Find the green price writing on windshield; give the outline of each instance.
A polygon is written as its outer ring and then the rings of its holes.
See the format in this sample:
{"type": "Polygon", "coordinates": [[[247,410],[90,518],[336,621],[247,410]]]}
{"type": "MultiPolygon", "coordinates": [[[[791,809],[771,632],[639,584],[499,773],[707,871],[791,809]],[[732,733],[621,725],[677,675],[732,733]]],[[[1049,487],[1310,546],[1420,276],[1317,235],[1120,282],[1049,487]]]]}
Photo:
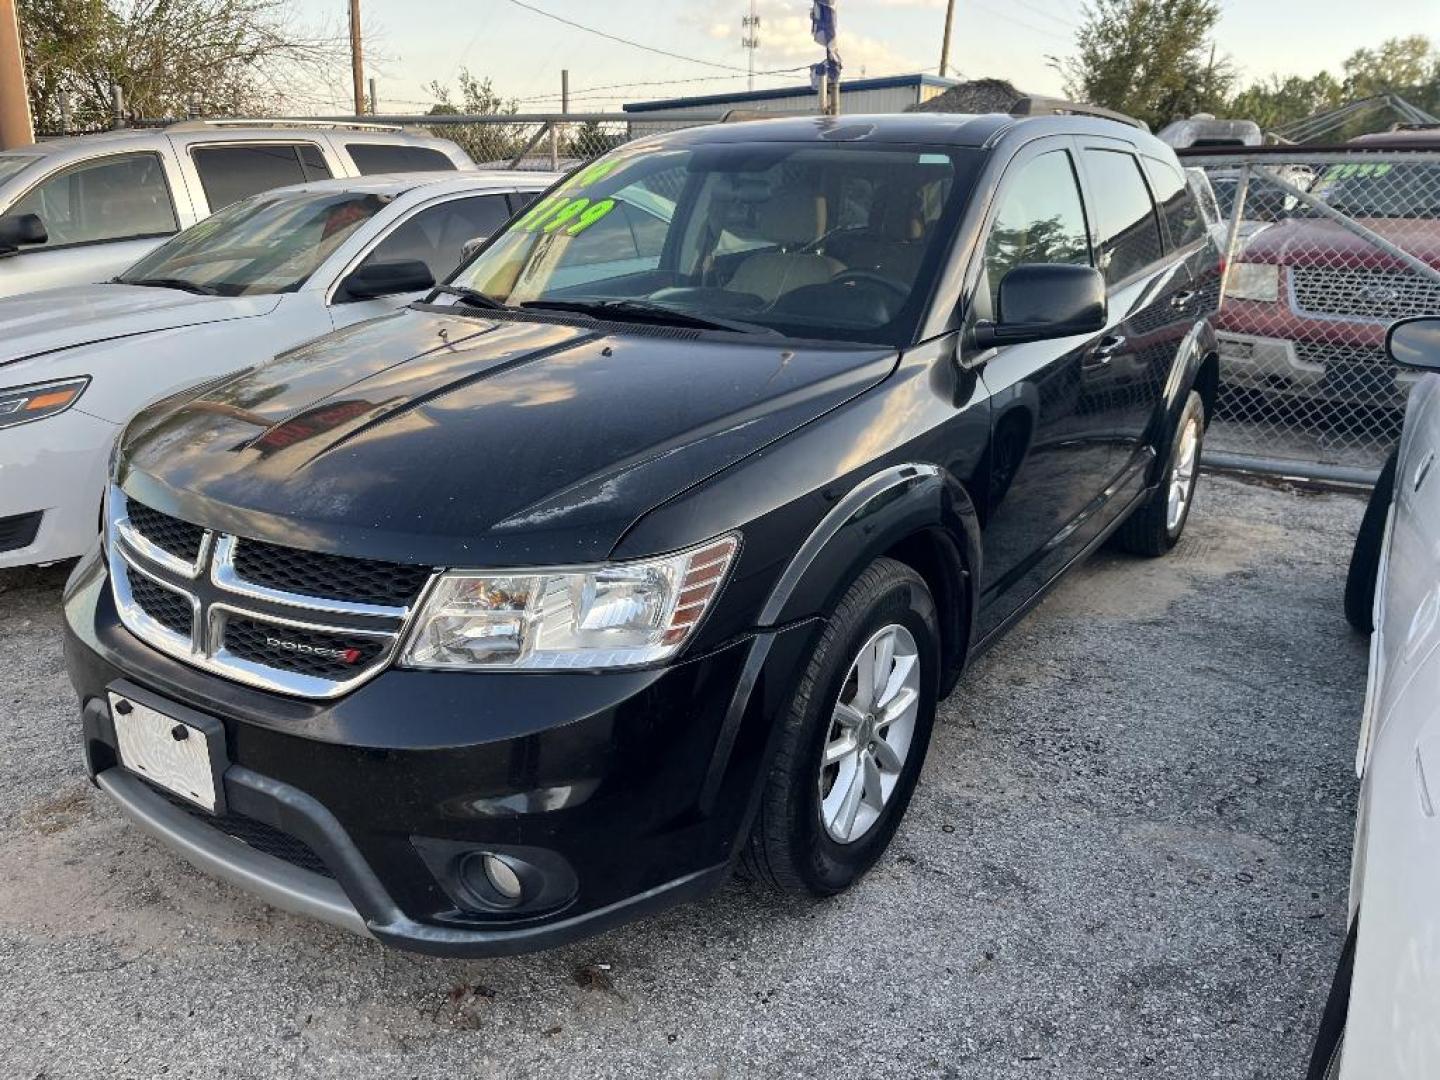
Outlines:
{"type": "Polygon", "coordinates": [[[615,200],[607,198],[592,202],[588,197],[573,198],[556,195],[543,200],[517,222],[515,228],[521,231],[552,233],[563,230],[567,236],[577,236],[601,220],[615,208],[615,200]]]}

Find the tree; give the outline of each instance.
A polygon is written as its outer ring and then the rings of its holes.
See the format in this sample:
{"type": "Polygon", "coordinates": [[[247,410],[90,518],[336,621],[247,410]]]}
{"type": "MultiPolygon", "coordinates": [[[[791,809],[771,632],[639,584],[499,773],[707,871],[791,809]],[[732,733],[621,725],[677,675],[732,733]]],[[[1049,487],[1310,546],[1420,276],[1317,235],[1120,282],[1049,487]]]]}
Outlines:
{"type": "Polygon", "coordinates": [[[1223,107],[1236,77],[1228,60],[1217,56],[1211,35],[1221,13],[1218,0],[1097,0],[1083,9],[1083,22],[1077,34],[1077,54],[1065,64],[1066,90],[1073,98],[1115,109],[1159,127],[1174,119],[1223,107]]]}
{"type": "Polygon", "coordinates": [[[61,94],[70,95],[73,119],[78,126],[107,126],[111,116],[112,86],[121,87],[130,117],[184,117],[197,96],[207,110],[230,115],[258,115],[333,100],[332,73],[344,73],[345,37],[333,30],[307,28],[296,21],[287,0],[19,0],[18,10],[26,56],[32,112],[40,129],[59,127],[61,94]]]}
{"type": "MultiPolygon", "coordinates": [[[[505,99],[495,90],[489,78],[479,78],[463,67],[459,74],[459,101],[457,105],[451,87],[436,80],[427,85],[425,89],[437,102],[428,110],[428,115],[514,115],[518,110],[518,102],[513,99],[505,99]]],[[[434,134],[454,140],[478,163],[508,162],[522,150],[529,134],[524,125],[504,124],[475,124],[471,125],[447,125],[432,129],[434,134]]]]}

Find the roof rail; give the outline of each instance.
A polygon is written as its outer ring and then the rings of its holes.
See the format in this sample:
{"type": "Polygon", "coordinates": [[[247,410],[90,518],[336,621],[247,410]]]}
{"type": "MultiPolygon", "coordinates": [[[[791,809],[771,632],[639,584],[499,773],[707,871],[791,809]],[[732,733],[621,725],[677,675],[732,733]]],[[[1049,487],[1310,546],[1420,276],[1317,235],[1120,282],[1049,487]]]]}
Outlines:
{"type": "Polygon", "coordinates": [[[1149,132],[1149,127],[1145,122],[1120,112],[1095,105],[1074,102],[1063,99],[1038,96],[1029,96],[1020,99],[1010,110],[1010,115],[1020,117],[1047,115],[1085,115],[1112,120],[1149,132]]]}
{"type": "Polygon", "coordinates": [[[399,125],[357,120],[333,120],[283,119],[204,118],[181,121],[168,125],[166,131],[194,131],[220,127],[299,128],[337,128],[372,131],[400,132],[404,129],[399,125]]]}

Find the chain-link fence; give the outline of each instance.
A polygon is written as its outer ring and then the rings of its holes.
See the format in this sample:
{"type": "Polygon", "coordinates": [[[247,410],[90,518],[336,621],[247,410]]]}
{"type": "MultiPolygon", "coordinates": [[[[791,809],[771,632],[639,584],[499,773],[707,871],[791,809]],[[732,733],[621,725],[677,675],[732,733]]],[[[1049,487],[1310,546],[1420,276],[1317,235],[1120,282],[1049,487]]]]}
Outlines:
{"type": "Polygon", "coordinates": [[[1440,151],[1309,151],[1302,146],[1184,154],[1186,165],[1203,168],[1221,213],[1215,232],[1226,266],[1216,327],[1221,342],[1221,394],[1207,452],[1214,463],[1325,479],[1372,480],[1398,438],[1411,377],[1388,362],[1384,353],[1385,330],[1396,318],[1440,312],[1440,151]]]}

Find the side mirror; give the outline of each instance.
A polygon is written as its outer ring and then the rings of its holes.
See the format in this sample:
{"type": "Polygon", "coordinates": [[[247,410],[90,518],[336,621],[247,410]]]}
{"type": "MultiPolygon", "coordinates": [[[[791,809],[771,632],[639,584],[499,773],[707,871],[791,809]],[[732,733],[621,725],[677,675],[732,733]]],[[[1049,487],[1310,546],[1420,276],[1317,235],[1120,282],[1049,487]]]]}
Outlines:
{"type": "Polygon", "coordinates": [[[977,323],[973,329],[974,344],[982,348],[1101,332],[1107,323],[1107,304],[1104,280],[1100,272],[1089,266],[1033,263],[1017,266],[1005,274],[999,285],[997,321],[977,323]]]}
{"type": "Polygon", "coordinates": [[[489,236],[480,236],[469,239],[462,245],[461,254],[461,263],[467,262],[490,238],[489,236]]]}
{"type": "Polygon", "coordinates": [[[347,300],[373,299],[413,292],[421,292],[434,288],[435,280],[427,264],[420,260],[390,260],[364,263],[342,281],[339,291],[347,300]]]}
{"type": "Polygon", "coordinates": [[[1398,321],[1389,328],[1386,341],[1387,352],[1394,363],[1407,368],[1431,371],[1440,371],[1440,316],[1419,316],[1398,321]]]}
{"type": "Polygon", "coordinates": [[[45,244],[48,240],[48,234],[42,219],[33,213],[0,216],[0,249],[15,249],[22,245],[32,245],[45,244]]]}

